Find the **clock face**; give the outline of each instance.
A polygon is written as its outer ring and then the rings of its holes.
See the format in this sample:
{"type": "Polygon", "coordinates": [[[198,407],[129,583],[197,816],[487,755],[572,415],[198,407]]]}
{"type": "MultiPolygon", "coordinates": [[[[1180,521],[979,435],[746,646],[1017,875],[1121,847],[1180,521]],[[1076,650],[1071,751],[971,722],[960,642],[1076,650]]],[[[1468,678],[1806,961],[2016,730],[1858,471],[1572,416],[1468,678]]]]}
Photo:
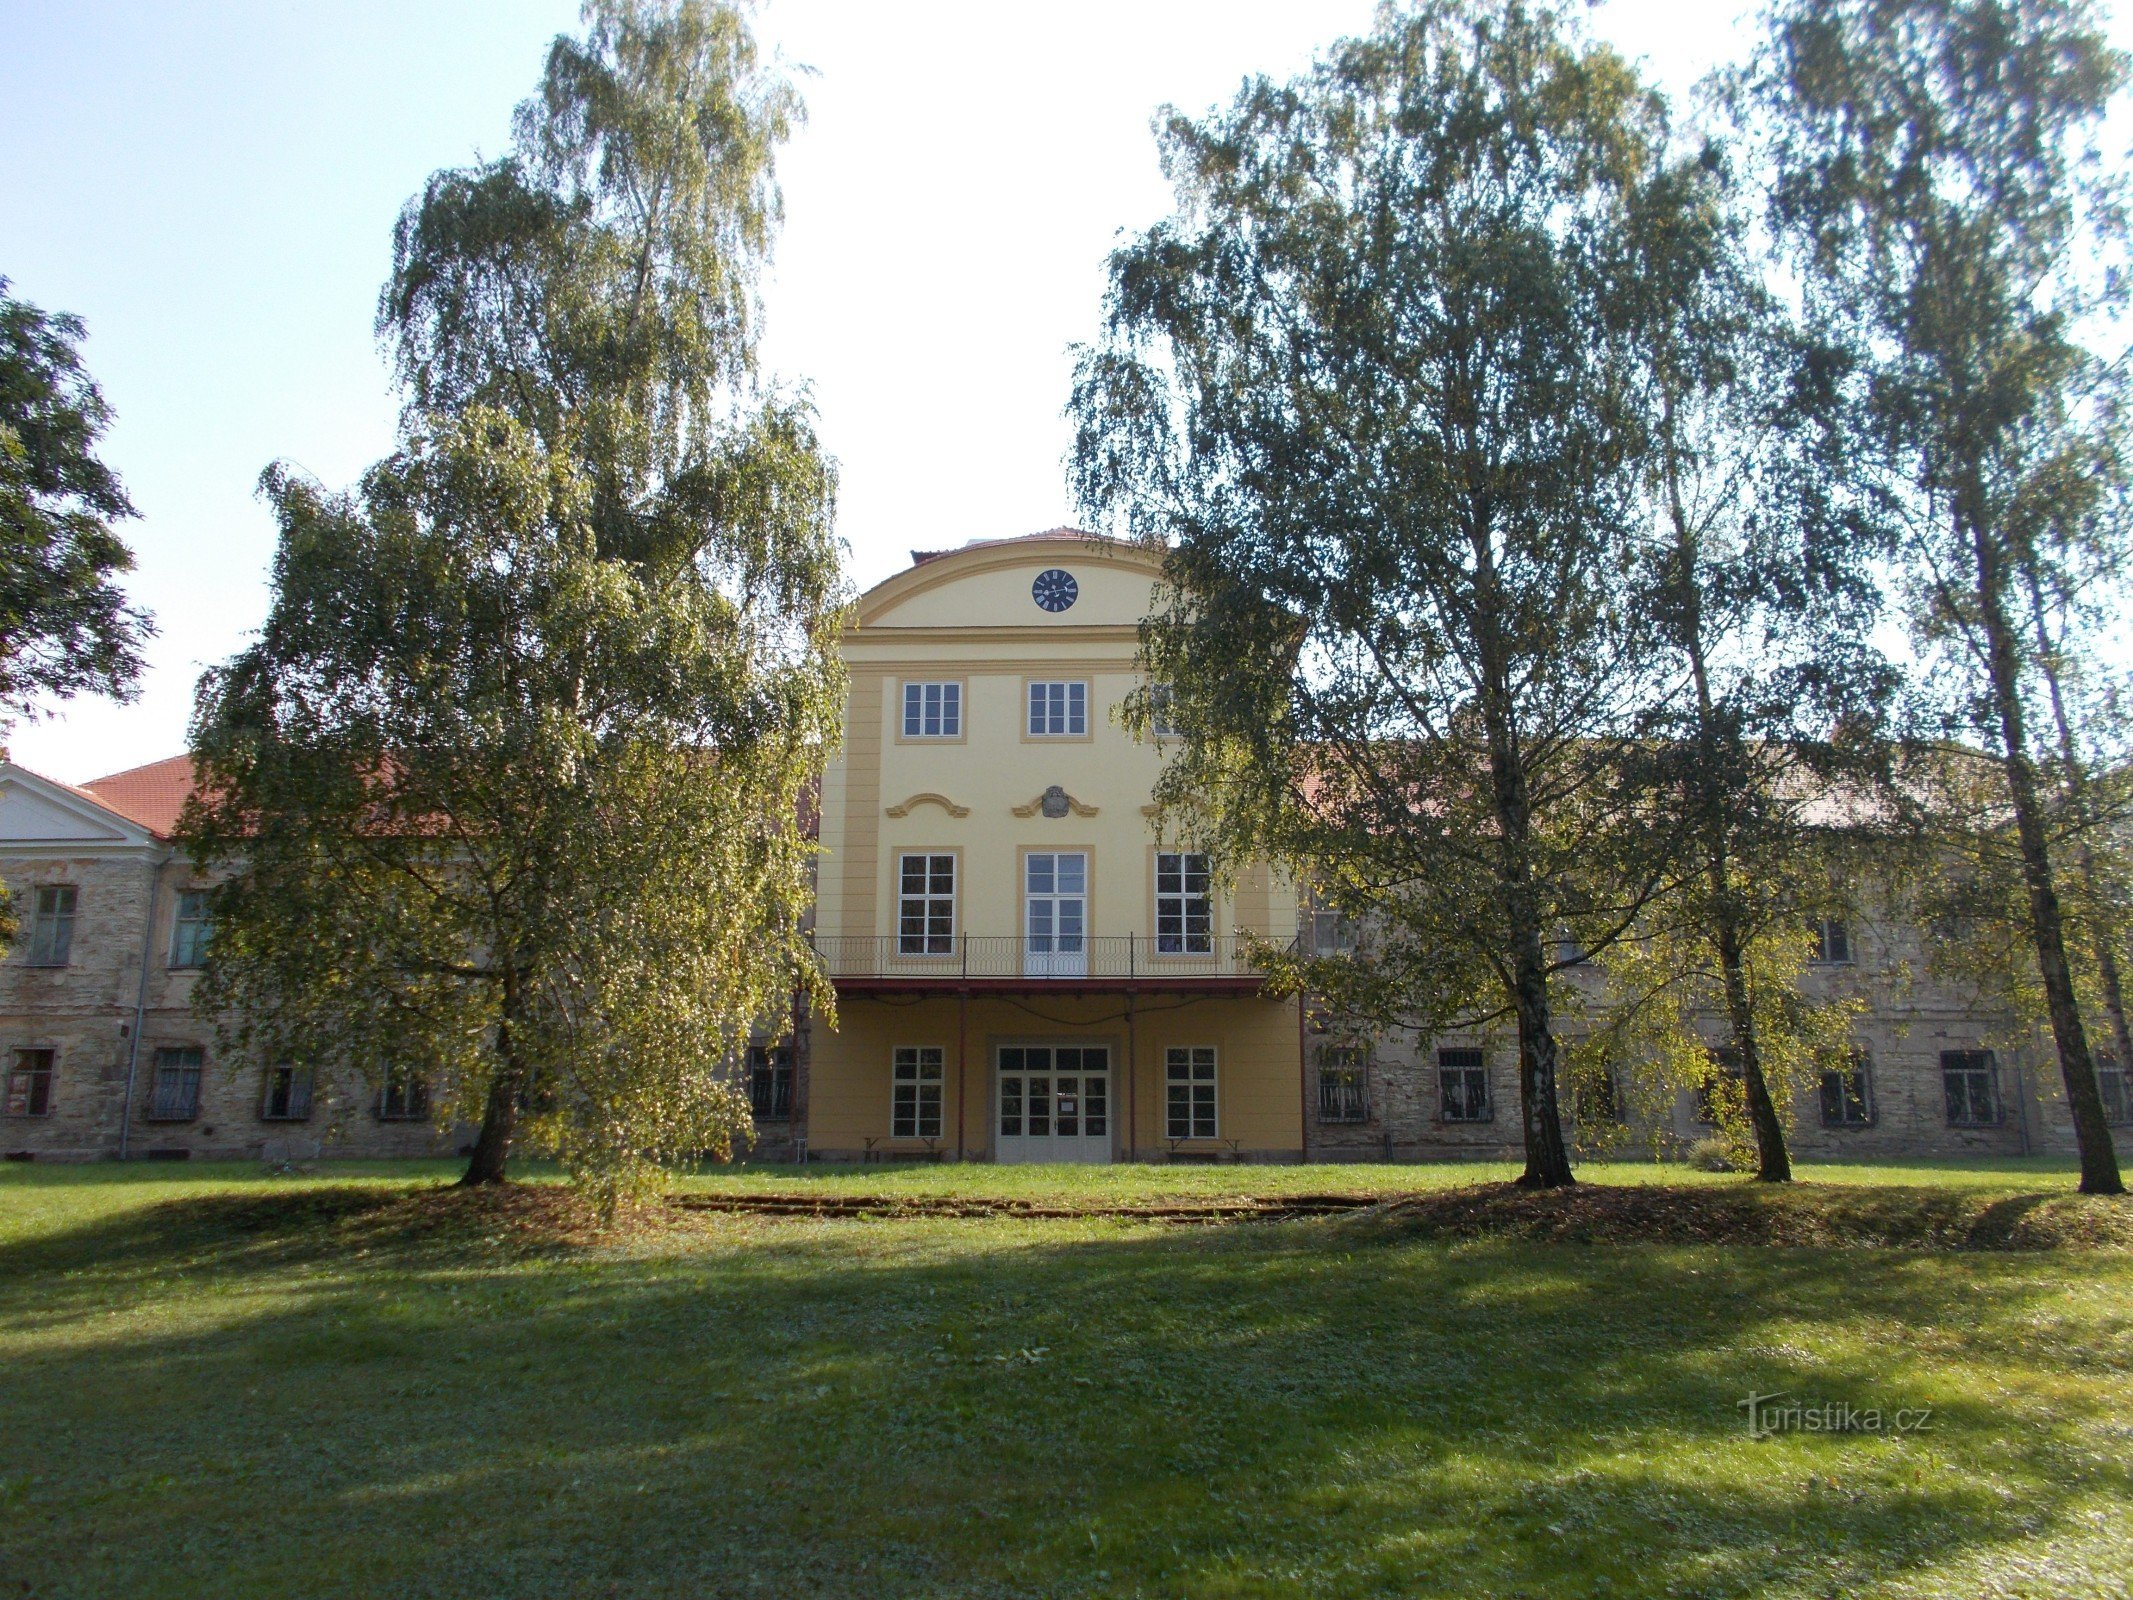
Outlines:
{"type": "Polygon", "coordinates": [[[1072,606],[1078,597],[1078,584],[1074,577],[1066,571],[1054,568],[1040,573],[1032,583],[1032,598],[1043,609],[1049,612],[1062,612],[1072,606]]]}

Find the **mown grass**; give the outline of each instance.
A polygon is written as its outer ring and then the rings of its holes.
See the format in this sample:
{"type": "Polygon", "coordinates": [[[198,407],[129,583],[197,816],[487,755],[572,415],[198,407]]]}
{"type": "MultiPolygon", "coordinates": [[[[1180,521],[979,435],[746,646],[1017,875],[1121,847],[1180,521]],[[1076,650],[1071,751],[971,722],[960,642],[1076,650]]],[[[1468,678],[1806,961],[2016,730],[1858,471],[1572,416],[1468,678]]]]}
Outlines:
{"type": "MultiPolygon", "coordinates": [[[[1413,1236],[1392,1213],[1367,1219],[1171,1230],[1114,1220],[798,1221],[703,1215],[593,1244],[554,1236],[539,1205],[409,1190],[404,1167],[276,1179],[236,1170],[28,1169],[0,1173],[0,1591],[48,1596],[1369,1595],[2124,1595],[2132,1565],[2133,1254],[1568,1244],[1413,1236]],[[1885,1431],[1749,1438],[1738,1402],[1752,1392],[1880,1412],[1885,1431]],[[1929,1411],[1922,1429],[1886,1431],[1896,1409],[1929,1411]]],[[[696,1183],[1007,1184],[1019,1195],[1266,1191],[1270,1169],[1186,1169],[1117,1175],[929,1168],[719,1174],[696,1183]]],[[[2033,1167],[1849,1175],[1882,1187],[1934,1182],[2016,1195],[2071,1185],[2033,1167]]],[[[1306,1175],[1400,1190],[1479,1177],[1474,1169],[1334,1168],[1306,1175]]]]}

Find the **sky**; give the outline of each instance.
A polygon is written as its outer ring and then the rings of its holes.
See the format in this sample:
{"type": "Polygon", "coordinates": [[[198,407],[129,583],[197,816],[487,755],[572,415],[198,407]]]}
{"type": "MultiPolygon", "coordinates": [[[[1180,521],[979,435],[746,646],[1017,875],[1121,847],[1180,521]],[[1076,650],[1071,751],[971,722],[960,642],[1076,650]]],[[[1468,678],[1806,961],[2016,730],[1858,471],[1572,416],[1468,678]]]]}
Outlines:
{"type": "MultiPolygon", "coordinates": [[[[140,696],[129,705],[82,697],[6,730],[9,755],[34,770],[74,783],[181,752],[199,672],[239,650],[266,614],[274,529],[255,487],[267,464],[282,459],[340,487],[392,447],[397,402],[371,326],[398,209],[432,171],[502,153],[513,107],[535,84],[549,40],[578,23],[575,0],[0,0],[0,270],[21,299],[86,321],[85,361],[117,415],[103,448],[142,515],[122,528],[138,559],[126,588],[157,625],[140,696]]],[[[812,388],[825,443],[841,464],[840,528],[859,589],[906,565],[910,552],[1071,523],[1063,466],[1072,346],[1097,334],[1106,252],[1169,211],[1149,122],[1164,104],[1197,114],[1231,98],[1247,74],[1295,75],[1330,41],[1368,26],[1373,0],[1082,0],[1071,6],[937,0],[767,0],[756,9],[758,38],[801,78],[809,120],[779,160],[787,217],[766,287],[765,370],[812,388]]],[[[1676,93],[1743,48],[1747,8],[1725,0],[1604,0],[1592,23],[1676,93]]]]}

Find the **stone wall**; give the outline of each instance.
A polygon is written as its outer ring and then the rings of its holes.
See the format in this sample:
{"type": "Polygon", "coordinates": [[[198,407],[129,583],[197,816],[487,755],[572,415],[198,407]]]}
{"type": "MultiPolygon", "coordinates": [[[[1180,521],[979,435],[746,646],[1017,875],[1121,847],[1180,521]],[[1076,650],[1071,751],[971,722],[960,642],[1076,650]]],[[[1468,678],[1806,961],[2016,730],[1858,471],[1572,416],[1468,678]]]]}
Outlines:
{"type": "Polygon", "coordinates": [[[466,1141],[465,1131],[439,1131],[426,1122],[380,1122],[375,1089],[357,1075],[315,1083],[311,1114],[300,1122],[266,1120],[264,1067],[221,1056],[212,1022],[190,1008],[196,973],[170,965],[177,893],[200,884],[184,862],[140,854],[89,854],[8,861],[5,874],[24,926],[16,947],[0,965],[0,1070],[13,1067],[18,1049],[51,1049],[54,1061],[49,1113],[41,1116],[0,1116],[0,1156],[78,1160],[130,1156],[289,1160],[450,1154],[466,1141]],[[36,887],[71,883],[78,893],[70,960],[63,968],[25,965],[36,887]],[[187,1047],[202,1050],[198,1114],[181,1121],[158,1121],[153,1117],[157,1050],[187,1047]],[[131,1119],[122,1117],[131,1075],[131,1119]]]}
{"type": "MultiPolygon", "coordinates": [[[[1804,1085],[1791,1109],[1789,1145],[1799,1159],[1893,1160],[2046,1154],[2070,1156],[2076,1151],[2072,1125],[2050,1039],[2037,1037],[1930,971],[1916,930],[1885,917],[1853,927],[1851,962],[1809,968],[1807,987],[1822,998],[1855,997],[1867,1003],[1852,1032],[1868,1059],[1873,1117],[1866,1126],[1823,1126],[1818,1084],[1804,1085]],[[1990,1049],[1995,1058],[2002,1115],[1991,1127],[1950,1126],[1942,1083],[1941,1052],[1990,1049]]],[[[1357,1123],[1315,1121],[1309,1132],[1311,1156],[1318,1160],[1513,1160],[1522,1158],[1515,1041],[1466,1035],[1430,1039],[1402,1029],[1368,1038],[1368,1121],[1357,1123]],[[1443,1046],[1482,1048],[1489,1073],[1493,1118],[1485,1123],[1445,1120],[1436,1053],[1443,1046]]],[[[1679,1094],[1656,1144],[1676,1152],[1713,1131],[1697,1119],[1694,1095],[1679,1094]]],[[[1361,1036],[1321,1016],[1308,1046],[1314,1071],[1322,1049],[1361,1036]]],[[[1611,1135],[1613,1145],[1632,1157],[1650,1153],[1655,1143],[1649,1126],[1630,1126],[1611,1135]]],[[[2115,1129],[2122,1160],[2133,1153],[2133,1129],[2115,1129]]],[[[1722,1019],[1711,1017],[1704,1025],[1714,1044],[1723,1037],[1722,1019]]],[[[1578,1130],[1566,1095],[1564,1108],[1573,1138],[1578,1130]]]]}

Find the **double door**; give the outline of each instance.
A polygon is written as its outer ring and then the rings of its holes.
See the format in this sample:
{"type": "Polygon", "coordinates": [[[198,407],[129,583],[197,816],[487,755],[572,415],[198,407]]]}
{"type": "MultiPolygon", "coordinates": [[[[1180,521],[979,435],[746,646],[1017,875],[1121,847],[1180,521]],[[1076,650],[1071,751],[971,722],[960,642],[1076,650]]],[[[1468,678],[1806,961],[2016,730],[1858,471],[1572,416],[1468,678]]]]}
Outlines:
{"type": "Polygon", "coordinates": [[[998,1048],[995,1101],[996,1159],[1001,1162],[1107,1162],[1112,1159],[1111,1062],[1108,1045],[1017,1045],[998,1048]]]}

